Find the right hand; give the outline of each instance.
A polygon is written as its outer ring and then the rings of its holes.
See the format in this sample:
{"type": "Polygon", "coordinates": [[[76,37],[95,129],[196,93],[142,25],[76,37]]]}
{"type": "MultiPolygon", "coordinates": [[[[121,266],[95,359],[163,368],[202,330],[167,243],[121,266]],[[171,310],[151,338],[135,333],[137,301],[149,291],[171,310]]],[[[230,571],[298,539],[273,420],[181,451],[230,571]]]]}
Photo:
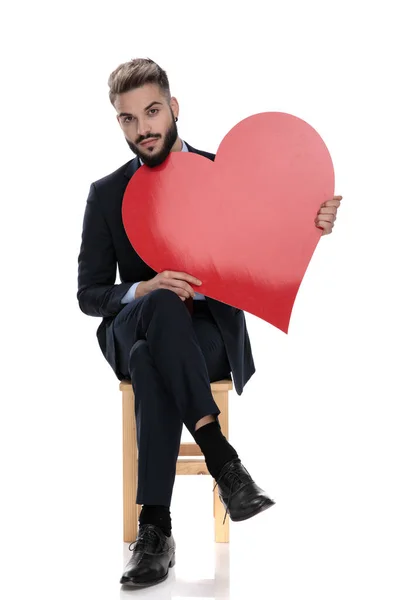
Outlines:
{"type": "Polygon", "coordinates": [[[202,282],[196,278],[185,273],[166,270],[158,274],[153,278],[147,281],[141,282],[138,286],[136,290],[135,298],[139,298],[149,293],[158,289],[168,289],[174,292],[184,301],[190,297],[194,298],[195,292],[190,284],[199,286],[202,282]]]}

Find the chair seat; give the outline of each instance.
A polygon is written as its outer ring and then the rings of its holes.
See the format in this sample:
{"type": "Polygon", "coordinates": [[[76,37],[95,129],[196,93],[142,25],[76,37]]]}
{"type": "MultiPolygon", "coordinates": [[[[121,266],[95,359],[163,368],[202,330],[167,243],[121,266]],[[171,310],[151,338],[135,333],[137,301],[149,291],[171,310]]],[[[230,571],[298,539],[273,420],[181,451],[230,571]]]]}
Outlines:
{"type": "MultiPolygon", "coordinates": [[[[231,379],[227,379],[211,383],[211,389],[212,393],[222,392],[225,391],[229,391],[233,389],[233,385],[231,379]]],[[[119,385],[121,391],[130,391],[132,388],[132,383],[128,380],[122,380],[119,385]]]]}

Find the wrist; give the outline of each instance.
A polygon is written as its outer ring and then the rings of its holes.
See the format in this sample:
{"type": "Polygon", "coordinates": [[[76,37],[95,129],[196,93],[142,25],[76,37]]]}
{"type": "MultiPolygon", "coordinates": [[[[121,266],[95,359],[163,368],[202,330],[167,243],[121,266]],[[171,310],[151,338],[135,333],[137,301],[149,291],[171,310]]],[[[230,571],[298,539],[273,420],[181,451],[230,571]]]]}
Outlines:
{"type": "Polygon", "coordinates": [[[147,286],[146,287],[147,282],[144,281],[140,283],[139,284],[136,289],[135,298],[136,299],[144,296],[148,293],[147,286]]]}

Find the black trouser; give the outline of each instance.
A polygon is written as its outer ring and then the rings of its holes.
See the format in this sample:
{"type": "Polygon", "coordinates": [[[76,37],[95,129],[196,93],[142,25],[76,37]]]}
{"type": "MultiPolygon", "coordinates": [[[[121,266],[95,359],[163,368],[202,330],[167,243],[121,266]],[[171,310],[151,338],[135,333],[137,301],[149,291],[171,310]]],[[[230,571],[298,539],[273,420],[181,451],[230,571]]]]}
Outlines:
{"type": "Polygon", "coordinates": [[[230,377],[230,368],[223,341],[218,328],[210,312],[206,301],[195,301],[192,317],[181,299],[172,291],[160,289],[127,304],[113,320],[118,366],[121,373],[132,382],[134,392],[138,450],[138,475],[137,504],[149,504],[170,506],[175,477],[183,423],[193,436],[196,422],[206,415],[214,414],[217,419],[220,412],[211,393],[210,382],[230,377]]]}

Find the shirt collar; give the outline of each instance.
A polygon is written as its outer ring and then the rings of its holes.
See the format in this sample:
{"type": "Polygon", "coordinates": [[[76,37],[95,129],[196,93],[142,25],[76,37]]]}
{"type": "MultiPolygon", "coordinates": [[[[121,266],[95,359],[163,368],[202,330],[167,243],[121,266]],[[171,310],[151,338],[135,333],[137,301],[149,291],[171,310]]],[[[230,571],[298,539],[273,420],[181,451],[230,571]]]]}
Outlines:
{"type": "MultiPolygon", "coordinates": [[[[188,152],[189,151],[186,143],[182,139],[182,150],[180,151],[184,152],[188,152]]],[[[141,165],[143,165],[144,164],[140,158],[139,159],[141,165]]]]}

